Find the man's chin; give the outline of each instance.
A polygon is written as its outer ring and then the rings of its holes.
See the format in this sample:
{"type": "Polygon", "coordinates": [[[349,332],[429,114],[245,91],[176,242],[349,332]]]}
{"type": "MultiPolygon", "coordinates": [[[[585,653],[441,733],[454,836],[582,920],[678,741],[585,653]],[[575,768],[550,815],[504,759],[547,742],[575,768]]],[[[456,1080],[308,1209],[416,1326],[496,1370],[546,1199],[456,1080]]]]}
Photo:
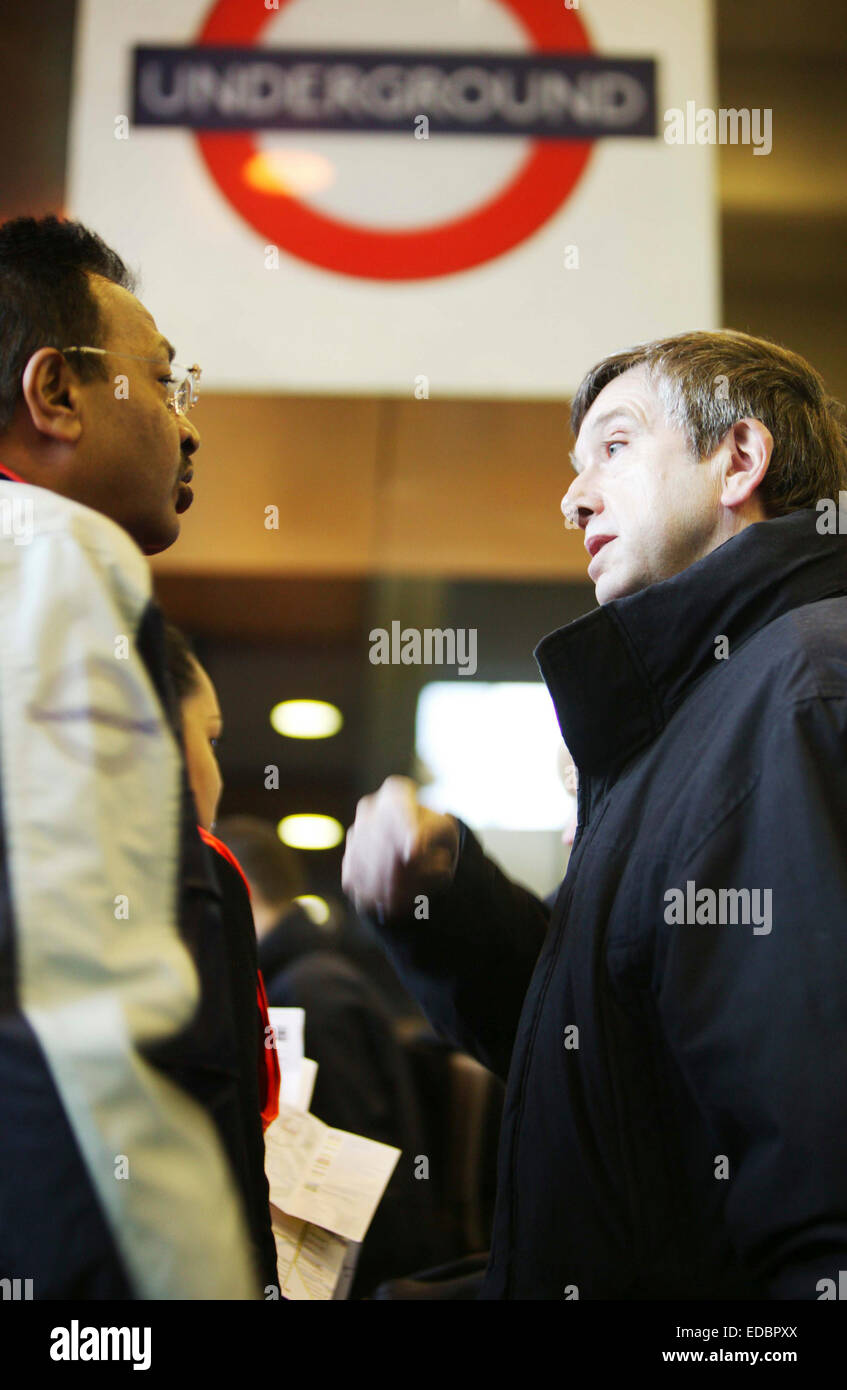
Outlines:
{"type": "Polygon", "coordinates": [[[134,536],[142,551],[147,556],[152,556],[163,552],[171,547],[179,537],[181,529],[181,525],[177,517],[173,516],[170,521],[167,531],[161,530],[152,535],[148,530],[141,535],[134,536]]]}
{"type": "Polygon", "coordinates": [[[600,575],[595,584],[595,596],[597,603],[601,606],[609,602],[638,592],[644,585],[632,579],[628,580],[613,568],[607,572],[600,575]]]}
{"type": "Polygon", "coordinates": [[[608,574],[602,574],[595,583],[595,599],[600,606],[621,596],[612,576],[608,574]]]}

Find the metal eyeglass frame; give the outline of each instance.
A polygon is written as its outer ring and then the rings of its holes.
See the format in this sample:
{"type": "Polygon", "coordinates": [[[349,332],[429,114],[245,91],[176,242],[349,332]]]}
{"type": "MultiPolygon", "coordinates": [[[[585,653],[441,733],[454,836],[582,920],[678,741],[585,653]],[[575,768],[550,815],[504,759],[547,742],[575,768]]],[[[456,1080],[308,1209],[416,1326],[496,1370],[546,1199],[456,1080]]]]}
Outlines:
{"type": "MultiPolygon", "coordinates": [[[[168,406],[178,415],[184,416],[195,406],[199,398],[198,382],[201,375],[201,369],[197,364],[187,367],[172,361],[168,365],[172,381],[168,383],[168,406]]],[[[84,353],[100,355],[112,355],[141,362],[156,363],[163,360],[159,358],[143,357],[90,346],[73,346],[60,349],[64,353],[84,353]]]]}

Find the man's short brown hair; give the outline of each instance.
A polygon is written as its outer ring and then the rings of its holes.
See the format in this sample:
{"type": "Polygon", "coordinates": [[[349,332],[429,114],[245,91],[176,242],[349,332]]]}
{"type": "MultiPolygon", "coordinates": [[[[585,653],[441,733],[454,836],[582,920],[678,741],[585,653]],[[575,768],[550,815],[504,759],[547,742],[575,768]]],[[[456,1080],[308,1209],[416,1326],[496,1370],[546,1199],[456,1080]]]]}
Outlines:
{"type": "Polygon", "coordinates": [[[297,852],[280,842],[274,825],[257,817],[246,815],[232,815],[217,821],[215,834],[228,846],[239,861],[253,889],[271,906],[287,904],[306,892],[305,878],[297,852]]]}
{"type": "Polygon", "coordinates": [[[736,331],[692,332],[644,344],[604,359],[586,374],[573,400],[571,422],[575,436],[595,399],[610,381],[634,367],[645,367],[663,401],[669,421],[684,431],[694,457],[710,458],[733,424],[744,418],[757,418],[769,429],[774,441],[772,458],[759,492],[767,516],[773,517],[813,506],[823,496],[837,501],[840,490],[847,489],[847,433],[842,405],[827,394],[822,377],[804,358],[770,341],[736,331]]]}

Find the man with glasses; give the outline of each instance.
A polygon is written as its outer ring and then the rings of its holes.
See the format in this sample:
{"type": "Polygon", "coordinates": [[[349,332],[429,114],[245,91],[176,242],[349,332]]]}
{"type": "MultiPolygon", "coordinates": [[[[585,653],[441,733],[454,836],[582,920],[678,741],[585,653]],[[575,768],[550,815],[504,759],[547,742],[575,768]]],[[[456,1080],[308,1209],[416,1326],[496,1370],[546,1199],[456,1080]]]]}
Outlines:
{"type": "MultiPolygon", "coordinates": [[[[165,381],[168,391],[168,405],[176,414],[184,415],[195,405],[199,397],[199,380],[202,373],[201,368],[196,364],[191,367],[184,367],[173,360],[175,349],[165,341],[169,364],[169,372],[165,381]]],[[[117,354],[111,349],[89,346],[75,346],[62,349],[63,355],[74,354],[93,354],[103,356],[123,356],[131,360],[154,364],[162,368],[165,364],[161,357],[148,358],[125,354],[117,354]]]]}
{"type": "Polygon", "coordinates": [[[124,271],[123,284],[97,272],[87,277],[87,316],[96,313],[101,342],[75,345],[27,343],[28,361],[6,365],[10,354],[4,350],[3,378],[12,366],[15,378],[0,385],[0,432],[3,465],[36,483],[102,512],[127,530],[147,555],[167,549],[179,536],[179,516],[191,503],[192,458],[201,441],[187,413],[196,400],[200,368],[178,368],[173,362],[174,350],[159,332],[151,315],[130,290],[132,281],[124,271]]]}
{"type": "Polygon", "coordinates": [[[118,255],[78,223],[26,218],[0,228],[0,751],[0,1278],[31,1280],[33,1298],[253,1298],[275,1273],[271,1232],[248,1232],[234,1176],[244,1155],[238,1116],[236,1045],[218,884],[198,830],[178,739],[178,717],[166,670],[162,625],[145,556],[164,550],[178,538],[200,437],[187,412],[196,400],[199,368],[180,369],[118,255]]]}

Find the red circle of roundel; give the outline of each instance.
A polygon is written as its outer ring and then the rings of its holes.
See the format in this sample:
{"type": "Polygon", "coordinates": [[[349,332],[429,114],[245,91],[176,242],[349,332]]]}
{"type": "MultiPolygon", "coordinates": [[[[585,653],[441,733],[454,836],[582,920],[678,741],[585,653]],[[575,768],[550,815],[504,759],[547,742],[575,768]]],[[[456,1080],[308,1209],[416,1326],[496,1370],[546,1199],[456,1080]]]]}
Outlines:
{"type": "MultiPolygon", "coordinates": [[[[348,223],[314,210],[293,196],[268,193],[248,186],[241,173],[257,150],[251,134],[198,133],[196,139],[209,171],[228,201],[260,235],[304,261],[350,276],[387,280],[423,279],[463,271],[505,253],[534,233],[561,205],[573,189],[590,156],[593,142],[534,142],[529,155],[512,180],[501,191],[469,213],[417,230],[386,231],[348,223]]],[[[536,50],[587,52],[591,44],[576,12],[554,3],[538,4],[538,0],[499,0],[520,20],[536,50]]],[[[266,23],[290,1],[280,0],[278,10],[268,10],[257,0],[218,0],[198,37],[198,44],[248,46],[256,43],[266,23]]]]}

